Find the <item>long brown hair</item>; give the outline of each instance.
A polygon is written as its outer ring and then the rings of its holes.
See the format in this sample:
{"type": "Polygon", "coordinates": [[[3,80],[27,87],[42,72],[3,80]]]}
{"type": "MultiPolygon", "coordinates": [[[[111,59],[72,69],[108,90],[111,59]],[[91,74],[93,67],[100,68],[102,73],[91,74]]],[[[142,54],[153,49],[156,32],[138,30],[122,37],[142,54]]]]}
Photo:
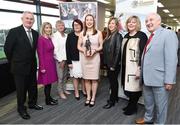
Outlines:
{"type": "Polygon", "coordinates": [[[109,25],[112,20],[114,20],[116,25],[116,30],[114,31],[118,31],[118,29],[119,23],[117,18],[115,17],[111,17],[108,22],[108,26],[106,38],[104,39],[110,38],[108,37],[112,34],[110,30],[109,29],[109,25]]]}
{"type": "Polygon", "coordinates": [[[91,14],[87,14],[85,18],[84,25],[84,29],[83,36],[86,36],[87,28],[86,23],[86,19],[89,15],[90,16],[93,18],[93,34],[92,35],[98,34],[97,33],[97,31],[95,27],[95,20],[93,15],[91,14]]]}

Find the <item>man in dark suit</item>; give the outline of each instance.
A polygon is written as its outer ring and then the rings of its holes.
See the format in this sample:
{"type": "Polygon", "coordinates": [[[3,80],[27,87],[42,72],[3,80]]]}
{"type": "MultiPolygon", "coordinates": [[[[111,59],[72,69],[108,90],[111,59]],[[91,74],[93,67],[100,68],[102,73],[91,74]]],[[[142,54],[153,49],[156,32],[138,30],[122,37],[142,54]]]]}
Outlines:
{"type": "Polygon", "coordinates": [[[4,51],[9,62],[11,66],[11,71],[13,74],[15,82],[17,94],[17,109],[19,113],[20,116],[24,119],[30,119],[30,115],[28,114],[26,110],[26,106],[24,104],[26,100],[26,95],[28,91],[28,105],[30,109],[41,110],[43,109],[43,107],[39,105],[37,105],[37,91],[36,72],[37,68],[36,55],[36,49],[38,37],[38,32],[32,29],[31,27],[33,26],[34,22],[34,14],[28,11],[25,11],[22,15],[22,25],[11,29],[10,30],[7,36],[4,48],[4,51]]]}

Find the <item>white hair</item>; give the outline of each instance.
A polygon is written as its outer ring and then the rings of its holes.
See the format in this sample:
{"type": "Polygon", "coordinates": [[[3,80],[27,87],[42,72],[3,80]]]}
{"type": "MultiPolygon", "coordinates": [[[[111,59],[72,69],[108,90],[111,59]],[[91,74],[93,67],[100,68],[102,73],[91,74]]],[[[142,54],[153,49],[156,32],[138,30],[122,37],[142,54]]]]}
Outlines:
{"type": "Polygon", "coordinates": [[[24,11],[22,15],[23,18],[25,14],[32,14],[34,17],[34,14],[30,11],[24,11]]]}
{"type": "Polygon", "coordinates": [[[151,15],[153,15],[158,19],[156,20],[160,20],[161,23],[161,16],[157,13],[150,13],[150,15],[149,13],[147,17],[151,15]]]}

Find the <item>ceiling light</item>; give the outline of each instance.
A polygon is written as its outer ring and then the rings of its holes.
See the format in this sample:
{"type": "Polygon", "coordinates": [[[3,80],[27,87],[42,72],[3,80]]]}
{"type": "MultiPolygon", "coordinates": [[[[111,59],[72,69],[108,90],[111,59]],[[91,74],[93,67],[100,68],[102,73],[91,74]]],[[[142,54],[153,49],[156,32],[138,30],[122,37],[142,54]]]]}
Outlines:
{"type": "Polygon", "coordinates": [[[164,5],[160,2],[158,2],[157,6],[160,8],[164,7],[164,5]]]}
{"type": "Polygon", "coordinates": [[[97,0],[97,1],[105,4],[109,4],[110,2],[103,0],[97,0]]]}
{"type": "Polygon", "coordinates": [[[169,13],[171,12],[167,9],[163,9],[163,10],[165,13],[169,13]]]}
{"type": "Polygon", "coordinates": [[[173,20],[177,21],[177,18],[173,18],[173,20]]]}
{"type": "Polygon", "coordinates": [[[174,15],[173,14],[169,14],[168,13],[169,17],[174,17],[174,15]]]}

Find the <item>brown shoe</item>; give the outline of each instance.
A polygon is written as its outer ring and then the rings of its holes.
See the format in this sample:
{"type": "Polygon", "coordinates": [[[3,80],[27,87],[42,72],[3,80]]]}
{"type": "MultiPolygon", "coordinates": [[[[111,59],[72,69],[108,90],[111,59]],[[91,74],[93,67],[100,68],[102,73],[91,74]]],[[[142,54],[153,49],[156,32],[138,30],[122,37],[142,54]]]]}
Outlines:
{"type": "Polygon", "coordinates": [[[148,122],[143,119],[145,118],[141,118],[139,119],[138,119],[134,122],[137,124],[153,124],[153,122],[148,122]]]}

